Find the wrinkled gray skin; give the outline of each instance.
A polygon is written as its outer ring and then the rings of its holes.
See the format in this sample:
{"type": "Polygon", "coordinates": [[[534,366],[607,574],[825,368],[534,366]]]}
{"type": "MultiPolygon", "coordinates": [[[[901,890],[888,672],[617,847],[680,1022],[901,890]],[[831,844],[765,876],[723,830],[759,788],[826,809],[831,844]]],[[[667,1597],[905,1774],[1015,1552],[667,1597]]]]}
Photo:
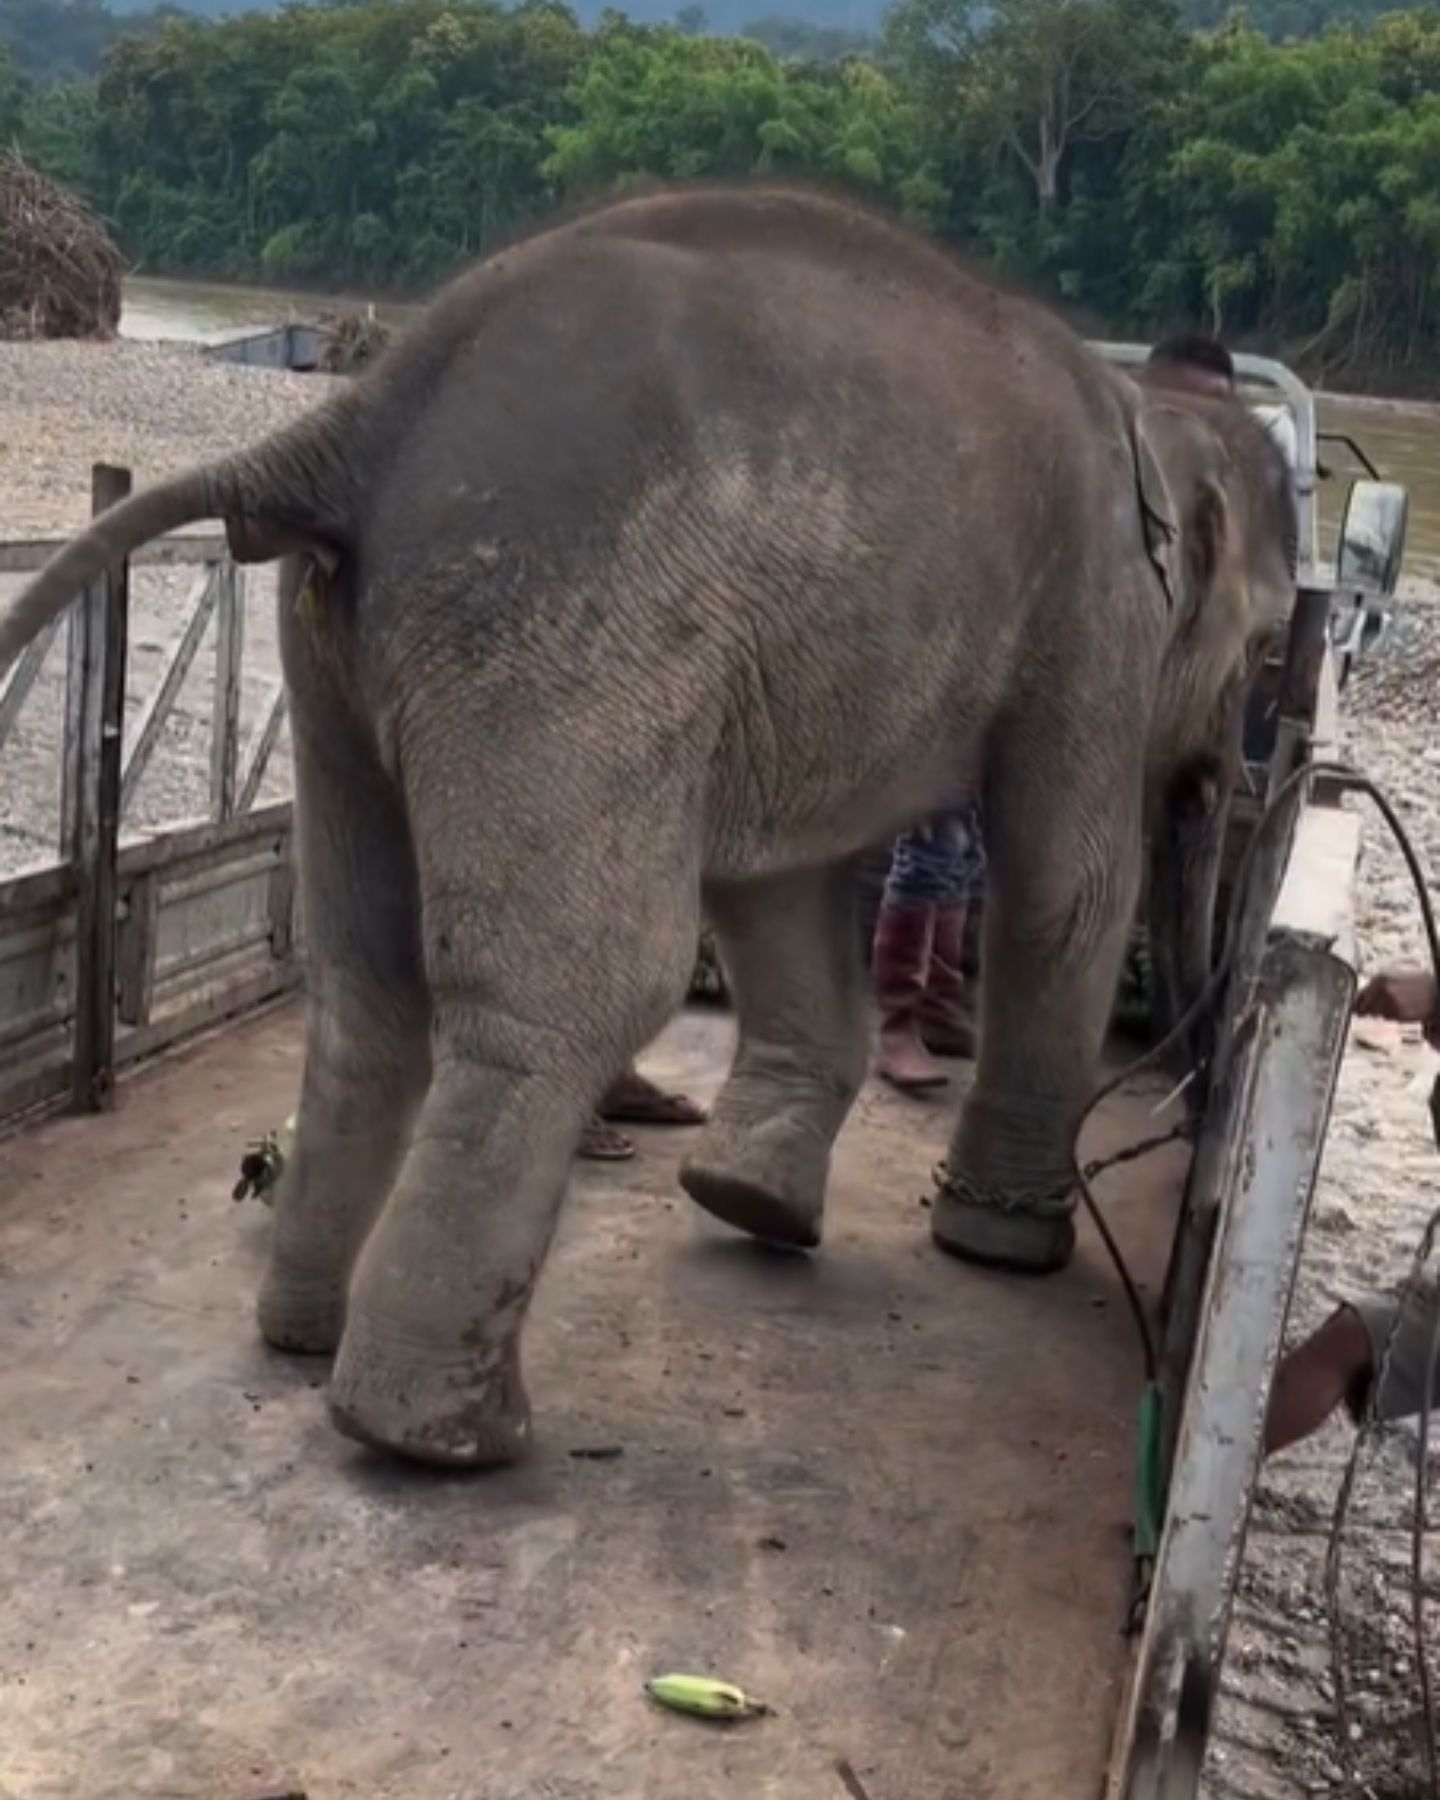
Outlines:
{"type": "Polygon", "coordinates": [[[516,1457],[531,1431],[517,1347],[581,1129],[602,1090],[682,1001],[703,903],[720,936],[742,1032],[730,1080],[681,1179],[701,1205],[741,1228],[795,1245],[818,1242],[830,1148],[866,1071],[867,1024],[852,908],[855,854],[979,787],[991,860],[982,1054],[935,1217],[941,1242],[979,1259],[1053,1268],[1071,1247],[1069,1138],[1090,1091],[1137,887],[1145,806],[1229,754],[1252,651],[1288,603],[1284,466],[1238,409],[1152,397],[1104,366],[1045,312],[992,288],[903,231],[832,200],[753,189],[651,197],[602,210],[497,256],[442,295],[414,335],[324,410],[251,453],[130,500],[58,556],[0,625],[0,665],[115,554],[194,517],[221,515],[242,558],[289,555],[280,612],[292,711],[309,977],[306,1072],[259,1317],[273,1345],[336,1356],[329,1405],[345,1432],[416,1459],[482,1465],[516,1457]],[[294,601],[305,552],[331,572],[318,597],[294,601]]]}

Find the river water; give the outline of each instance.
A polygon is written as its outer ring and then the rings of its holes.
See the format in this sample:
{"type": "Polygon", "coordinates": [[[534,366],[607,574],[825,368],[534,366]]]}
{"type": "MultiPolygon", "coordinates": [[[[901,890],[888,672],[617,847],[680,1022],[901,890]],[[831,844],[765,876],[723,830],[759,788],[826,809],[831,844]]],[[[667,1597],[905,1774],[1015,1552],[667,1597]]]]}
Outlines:
{"type": "MultiPolygon", "coordinates": [[[[135,276],[126,283],[121,333],[135,339],[205,341],[324,313],[363,312],[372,303],[364,297],[327,295],[135,276]]],[[[1407,485],[1412,496],[1407,569],[1432,579],[1440,576],[1440,407],[1422,404],[1373,402],[1326,395],[1321,401],[1321,425],[1346,432],[1359,441],[1385,477],[1407,485]]],[[[1322,486],[1323,558],[1327,560],[1351,468],[1343,452],[1326,450],[1323,457],[1335,465],[1337,478],[1322,486]]],[[[378,317],[397,325],[414,316],[417,306],[393,301],[373,302],[378,317]]]]}
{"type": "MultiPolygon", "coordinates": [[[[337,314],[363,312],[373,303],[368,298],[134,276],[125,283],[120,328],[122,335],[139,340],[204,342],[297,319],[314,319],[319,313],[337,314]]],[[[388,322],[402,323],[418,309],[412,305],[390,301],[373,302],[377,315],[388,322]]]]}

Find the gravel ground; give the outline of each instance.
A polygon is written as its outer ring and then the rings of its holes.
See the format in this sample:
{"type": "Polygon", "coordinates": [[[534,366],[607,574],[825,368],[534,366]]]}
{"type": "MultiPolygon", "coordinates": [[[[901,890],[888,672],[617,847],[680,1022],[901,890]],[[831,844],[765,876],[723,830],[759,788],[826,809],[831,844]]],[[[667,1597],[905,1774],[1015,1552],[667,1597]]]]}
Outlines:
{"type": "MultiPolygon", "coordinates": [[[[1270,1465],[1253,1517],[1225,1684],[1225,1704],[1208,1783],[1209,1800],[1268,1800],[1345,1792],[1329,1664],[1323,1573],[1330,1521],[1354,1433],[1343,1419],[1270,1465]]],[[[1437,1064],[1416,1031],[1363,1020],[1352,1027],[1291,1323],[1292,1339],[1317,1326],[1340,1299],[1404,1282],[1429,1214],[1440,1201],[1440,1167],[1429,1126],[1428,1099],[1437,1064]]],[[[1429,1793],[1420,1764],[1419,1697],[1410,1615],[1410,1507],[1418,1442],[1414,1425],[1400,1424],[1374,1437],[1367,1446],[1345,1540],[1346,1673],[1352,1714],[1349,1736],[1360,1784],[1355,1791],[1371,1800],[1418,1800],[1429,1793]]],[[[1409,598],[1406,625],[1394,648],[1358,671],[1345,696],[1345,755],[1379,782],[1396,804],[1427,872],[1440,867],[1440,589],[1429,585],[1409,598]]],[[[1424,946],[1408,877],[1377,816],[1367,820],[1358,913],[1363,967],[1400,959],[1424,962],[1424,946]]],[[[1426,1583],[1432,1621],[1438,1617],[1434,1579],[1426,1583]]]]}
{"type": "MultiPolygon", "coordinates": [[[[0,534],[9,539],[66,534],[87,518],[90,462],[117,461],[145,480],[261,437],[320,399],[326,379],[221,367],[180,349],[122,345],[0,346],[0,497],[0,534]]],[[[1327,1666],[1322,1574],[1326,1532],[1351,1433],[1338,1422],[1269,1469],[1255,1509],[1208,1787],[1210,1800],[1282,1800],[1341,1791],[1342,1764],[1327,1666]]],[[[1340,1296],[1401,1280],[1438,1189],[1426,1104],[1435,1061],[1413,1032],[1368,1023],[1355,1027],[1338,1097],[1291,1331],[1316,1325],[1340,1296]]],[[[1407,1499],[1413,1474],[1415,1431],[1401,1425],[1376,1441],[1356,1497],[1346,1565],[1351,1627],[1348,1655],[1362,1793],[1376,1800],[1419,1797],[1416,1678],[1409,1620],[1407,1499]]],[[[1346,695],[1347,752],[1396,798],[1428,869],[1440,868],[1440,584],[1414,594],[1401,643],[1358,675],[1346,695]]],[[[8,747],[0,789],[0,875],[52,860],[58,835],[58,755],[63,709],[63,638],[56,646],[8,747]]],[[[206,813],[213,642],[206,642],[125,825],[138,832],[206,813]]],[[[138,574],[132,598],[130,723],[156,685],[185,624],[194,572],[138,574]]],[[[1358,919],[1366,964],[1421,952],[1407,877],[1377,828],[1368,829],[1358,919]]],[[[274,586],[266,571],[250,571],[242,735],[247,746],[261,726],[279,681],[272,613],[257,590],[274,586]]],[[[288,792],[288,756],[283,738],[262,797],[288,792]]]]}
{"type": "MultiPolygon", "coordinates": [[[[65,536],[89,517],[90,466],[98,460],[128,466],[139,485],[260,439],[315,404],[330,388],[329,379],[217,365],[186,348],[123,343],[0,345],[0,537],[10,540],[65,536]]],[[[52,862],[59,842],[59,773],[63,723],[65,656],[62,630],[7,744],[0,793],[0,877],[52,862]]],[[[208,766],[215,655],[213,622],[123,823],[128,836],[208,815],[208,766]]],[[[132,582],[126,748],[189,620],[199,569],[137,570],[132,582]]],[[[272,608],[273,572],[244,570],[246,649],[242,690],[242,768],[281,683],[272,608]]],[[[262,803],[289,793],[289,744],[283,732],[259,796],[262,803]]],[[[0,603],[19,582],[0,576],[0,603]]]]}

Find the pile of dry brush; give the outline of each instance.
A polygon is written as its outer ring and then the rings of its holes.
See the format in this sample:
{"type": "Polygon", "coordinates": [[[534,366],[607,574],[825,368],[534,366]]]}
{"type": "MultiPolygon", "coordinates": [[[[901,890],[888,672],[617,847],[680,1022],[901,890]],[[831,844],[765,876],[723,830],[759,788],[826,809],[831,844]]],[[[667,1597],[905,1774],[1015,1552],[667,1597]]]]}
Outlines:
{"type": "Polygon", "coordinates": [[[380,355],[390,342],[391,334],[389,327],[376,318],[372,307],[368,315],[352,314],[336,317],[324,316],[321,321],[327,332],[327,341],[320,365],[323,372],[333,374],[353,374],[380,355]]]}
{"type": "Polygon", "coordinates": [[[0,149],[0,341],[69,338],[109,338],[119,326],[124,263],[118,247],[96,215],[74,195],[30,167],[16,151],[0,149]]]}

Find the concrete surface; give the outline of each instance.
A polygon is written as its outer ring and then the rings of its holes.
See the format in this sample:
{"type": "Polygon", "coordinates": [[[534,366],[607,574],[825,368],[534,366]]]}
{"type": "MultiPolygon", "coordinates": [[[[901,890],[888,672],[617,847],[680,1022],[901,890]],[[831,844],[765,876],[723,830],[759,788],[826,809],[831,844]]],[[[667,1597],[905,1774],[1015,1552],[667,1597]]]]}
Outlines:
{"type": "MultiPolygon", "coordinates": [[[[245,1025],[131,1081],[111,1117],[49,1122],[0,1145],[0,1795],[9,1800],[720,1800],[1086,1800],[1098,1790],[1124,1664],[1133,1414],[1141,1370],[1116,1278],[1087,1224],[1076,1268],[1044,1283],[977,1273],[931,1249],[922,1195],[952,1111],[868,1090],[841,1142],[826,1250],[810,1261],[762,1253],[691,1209],[672,1178],[685,1133],[647,1132],[631,1165],[581,1168],[529,1332],[527,1361],[540,1445],[525,1470],[460,1478],[379,1463],[332,1433],[319,1402],[324,1366],[266,1352],[250,1322],[269,1214],[228,1198],[242,1146],[291,1110],[299,1069],[299,1015],[291,1009],[245,1025]],[[641,1682],[666,1669],[720,1673],[770,1700],[778,1716],[736,1728],[714,1728],[652,1710],[641,1682]]],[[[1183,1153],[1168,1151],[1103,1183],[1117,1232],[1156,1293],[1183,1153]]],[[[672,1027],[645,1066],[701,1095],[712,1092],[728,1055],[729,1021],[690,1017],[672,1027]]],[[[1152,1097],[1121,1103],[1094,1128],[1091,1155],[1155,1129],[1152,1097]]]]}

